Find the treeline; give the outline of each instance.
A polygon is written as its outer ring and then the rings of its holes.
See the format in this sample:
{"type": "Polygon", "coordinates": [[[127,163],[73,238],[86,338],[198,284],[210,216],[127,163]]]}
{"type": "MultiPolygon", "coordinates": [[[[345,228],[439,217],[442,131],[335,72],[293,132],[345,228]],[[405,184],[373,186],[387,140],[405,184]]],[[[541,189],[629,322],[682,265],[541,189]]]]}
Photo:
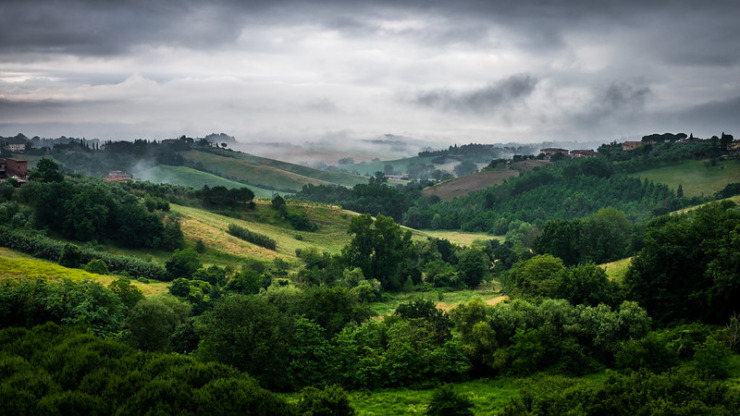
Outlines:
{"type": "Polygon", "coordinates": [[[636,149],[624,151],[620,143],[615,142],[604,144],[598,148],[598,153],[614,163],[615,168],[618,172],[631,173],[664,166],[668,166],[690,160],[707,159],[716,163],[719,158],[728,155],[728,146],[735,138],[731,135],[722,133],[721,137],[714,136],[708,139],[694,139],[693,136],[686,140],[686,135],[682,133],[675,134],[667,133],[663,134],[656,134],[642,137],[642,141],[648,143],[636,149]],[[686,141],[676,142],[682,139],[686,141]]]}
{"type": "Polygon", "coordinates": [[[79,254],[77,264],[67,267],[77,267],[95,260],[102,260],[110,272],[124,273],[130,276],[158,280],[166,280],[165,269],[158,265],[144,260],[129,256],[117,255],[84,246],[78,248],[74,245],[49,238],[37,232],[9,227],[0,225],[0,233],[4,236],[0,241],[0,246],[28,254],[38,258],[59,262],[65,247],[76,247],[79,254]]]}
{"type": "Polygon", "coordinates": [[[566,160],[540,168],[522,176],[510,179],[503,184],[472,193],[454,200],[431,205],[419,211],[416,221],[422,228],[456,229],[491,232],[498,235],[505,234],[511,222],[517,220],[541,225],[547,220],[581,218],[592,214],[602,208],[613,207],[625,213],[632,221],[643,220],[672,211],[700,201],[676,197],[675,193],[664,185],[616,174],[610,162],[602,158],[566,160]]]}
{"type": "MultiPolygon", "coordinates": [[[[19,218],[12,219],[26,227],[49,230],[69,239],[79,241],[111,241],[122,246],[136,248],[161,248],[171,250],[182,247],[184,242],[179,222],[167,213],[170,207],[166,200],[149,198],[144,203],[123,188],[112,184],[104,184],[97,180],[72,177],[67,179],[61,175],[55,162],[44,158],[39,161],[35,170],[30,173],[30,181],[18,190],[18,201],[31,208],[25,221],[19,218]]],[[[24,215],[25,211],[21,210],[13,216],[24,215]]]]}
{"type": "Polygon", "coordinates": [[[232,235],[236,237],[252,243],[272,250],[276,250],[276,241],[273,239],[265,235],[251,231],[246,228],[239,226],[235,224],[229,224],[228,227],[227,232],[232,235]]]}

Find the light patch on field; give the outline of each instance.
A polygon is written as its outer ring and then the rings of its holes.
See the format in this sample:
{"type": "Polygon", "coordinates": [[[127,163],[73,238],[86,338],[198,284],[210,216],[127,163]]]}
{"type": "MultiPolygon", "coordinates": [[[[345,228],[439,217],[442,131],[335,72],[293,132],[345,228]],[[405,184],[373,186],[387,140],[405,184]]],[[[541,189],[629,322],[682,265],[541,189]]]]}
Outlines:
{"type": "Polygon", "coordinates": [[[465,246],[470,246],[477,240],[483,240],[481,241],[495,239],[501,242],[505,241],[503,236],[496,236],[481,232],[466,232],[443,230],[422,230],[423,233],[431,237],[439,239],[445,239],[454,244],[465,246]]]}
{"type": "Polygon", "coordinates": [[[600,265],[600,267],[604,268],[606,272],[608,278],[613,281],[619,282],[623,281],[623,280],[630,265],[632,260],[632,257],[623,259],[608,263],[600,265]]]}

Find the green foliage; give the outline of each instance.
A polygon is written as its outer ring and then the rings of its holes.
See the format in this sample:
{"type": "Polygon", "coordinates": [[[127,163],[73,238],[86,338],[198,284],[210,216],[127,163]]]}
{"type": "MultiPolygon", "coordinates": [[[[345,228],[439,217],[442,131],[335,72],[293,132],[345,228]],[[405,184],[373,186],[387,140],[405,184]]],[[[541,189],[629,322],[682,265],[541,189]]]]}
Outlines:
{"type": "Polygon", "coordinates": [[[108,274],[110,273],[108,268],[104,261],[100,259],[93,259],[88,262],[84,267],[85,270],[91,273],[102,274],[108,274]]]}
{"type": "Polygon", "coordinates": [[[473,248],[463,250],[458,263],[458,268],[462,280],[469,288],[474,289],[483,281],[484,277],[489,270],[490,260],[486,253],[481,250],[473,248]]]}
{"type": "Polygon", "coordinates": [[[240,272],[235,274],[229,281],[225,289],[246,295],[259,293],[260,289],[264,287],[264,281],[263,276],[256,271],[249,269],[245,269],[240,272]]]}
{"type": "Polygon", "coordinates": [[[450,314],[460,335],[463,350],[472,362],[474,371],[484,374],[499,372],[519,374],[528,374],[547,368],[554,367],[566,373],[581,373],[599,365],[611,365],[618,350],[620,342],[643,337],[648,331],[650,321],[645,312],[634,303],[624,302],[616,311],[603,304],[596,307],[582,305],[574,306],[563,300],[546,300],[537,305],[518,300],[505,304],[488,306],[478,299],[452,309],[450,314]]]}
{"type": "Polygon", "coordinates": [[[204,317],[204,324],[197,329],[202,340],[197,355],[207,360],[212,360],[231,365],[257,378],[262,384],[272,388],[285,389],[288,385],[285,372],[289,362],[288,350],[292,333],[292,319],[261,297],[249,297],[242,295],[231,295],[223,298],[214,306],[213,311],[204,317]]]}
{"type": "Polygon", "coordinates": [[[509,271],[504,282],[507,289],[513,292],[524,293],[535,296],[547,296],[551,291],[551,281],[556,275],[564,270],[563,261],[546,253],[545,255],[538,255],[528,260],[516,263],[509,271]]]}
{"type": "Polygon", "coordinates": [[[694,357],[694,363],[695,369],[701,373],[710,375],[712,377],[720,379],[730,376],[730,361],[732,354],[731,349],[723,342],[712,337],[708,337],[705,341],[696,351],[694,357]]]}
{"type": "Polygon", "coordinates": [[[634,260],[624,279],[628,298],[636,300],[647,309],[649,313],[662,323],[682,319],[700,320],[711,323],[722,323],[737,310],[737,301],[740,297],[740,282],[737,278],[740,274],[740,212],[731,200],[707,205],[683,215],[660,217],[650,222],[644,240],[644,248],[634,260]]]}
{"type": "Polygon", "coordinates": [[[568,300],[572,305],[583,304],[591,306],[596,306],[601,303],[604,303],[611,306],[616,306],[621,302],[618,285],[608,279],[606,272],[603,268],[591,263],[587,263],[563,269],[553,275],[551,282],[551,289],[549,295],[554,298],[560,298],[568,300]]]}
{"type": "Polygon", "coordinates": [[[553,377],[546,377],[529,385],[521,392],[521,396],[509,402],[501,414],[505,416],[574,414],[583,415],[622,415],[626,416],[648,414],[673,415],[732,415],[740,412],[740,398],[731,388],[715,381],[702,380],[694,374],[678,371],[671,371],[658,375],[643,371],[626,374],[608,373],[609,377],[602,385],[579,383],[564,383],[553,377]]]}
{"type": "Polygon", "coordinates": [[[473,412],[474,404],[469,398],[465,397],[461,394],[455,392],[452,385],[447,384],[437,389],[436,389],[432,395],[431,401],[427,409],[426,414],[430,416],[473,416],[473,412]]]}
{"type": "Polygon", "coordinates": [[[185,356],[163,355],[139,352],[121,343],[100,339],[76,329],[62,328],[51,323],[31,329],[7,329],[0,331],[0,350],[4,351],[0,363],[0,396],[5,414],[90,414],[94,415],[131,414],[160,414],[197,415],[209,414],[234,415],[292,415],[296,411],[282,399],[263,389],[251,378],[223,365],[197,362],[185,356]]]}
{"type": "Polygon", "coordinates": [[[70,268],[79,268],[80,264],[82,260],[82,254],[80,248],[76,245],[69,243],[63,246],[59,259],[59,265],[70,268]]]}
{"type": "Polygon", "coordinates": [[[174,298],[170,297],[153,297],[139,301],[130,311],[124,323],[124,327],[127,331],[124,338],[128,343],[136,348],[146,351],[166,351],[170,350],[171,339],[177,326],[182,323],[190,311],[190,307],[174,298]]]}
{"type": "Polygon", "coordinates": [[[125,307],[129,309],[133,308],[138,302],[144,299],[144,295],[140,289],[133,285],[129,279],[117,279],[109,284],[109,289],[118,296],[125,307]]]}
{"type": "Polygon", "coordinates": [[[165,266],[167,273],[167,278],[171,280],[179,278],[191,279],[195,272],[202,267],[198,253],[193,248],[187,248],[182,250],[178,250],[166,261],[165,266]]]}
{"type": "MultiPolygon", "coordinates": [[[[168,217],[162,232],[161,243],[161,247],[167,250],[172,251],[184,248],[185,244],[184,235],[181,229],[180,223],[176,218],[168,217]]],[[[196,252],[197,250],[197,244],[196,246],[196,252]]]]}
{"type": "Polygon", "coordinates": [[[385,290],[400,290],[403,280],[404,266],[408,265],[408,255],[411,249],[411,233],[407,231],[403,232],[398,224],[394,222],[392,218],[379,215],[375,221],[367,213],[353,218],[347,232],[354,236],[352,240],[342,251],[343,260],[348,267],[361,267],[364,277],[379,280],[385,290]]]}
{"type": "Polygon", "coordinates": [[[277,245],[275,240],[265,235],[254,232],[242,227],[235,224],[229,224],[228,229],[227,228],[228,233],[236,237],[260,246],[273,250],[275,250],[277,245]]]}
{"type": "Polygon", "coordinates": [[[51,159],[45,158],[41,158],[37,163],[35,168],[29,172],[29,179],[35,181],[46,183],[55,182],[60,182],[65,179],[59,170],[59,165],[51,159]]]}
{"type": "Polygon", "coordinates": [[[47,283],[41,280],[31,281],[5,282],[0,286],[0,328],[15,326],[29,327],[51,321],[56,323],[88,325],[94,333],[112,333],[117,331],[124,316],[124,307],[119,297],[110,290],[95,282],[85,281],[77,283],[67,280],[57,283],[47,283]]]}
{"type": "Polygon", "coordinates": [[[199,254],[203,254],[206,250],[206,246],[204,242],[200,239],[198,239],[195,244],[195,248],[194,246],[195,251],[199,253],[199,254]]]}
{"type": "Polygon", "coordinates": [[[347,394],[341,387],[333,385],[320,390],[314,387],[308,387],[302,390],[300,396],[297,406],[298,414],[304,416],[350,416],[355,415],[354,409],[350,406],[347,394]]]}
{"type": "MultiPolygon", "coordinates": [[[[0,233],[4,238],[0,240],[0,245],[40,258],[55,261],[59,260],[65,243],[53,240],[40,234],[24,230],[14,229],[0,225],[0,233]]],[[[88,248],[81,248],[81,263],[86,263],[94,259],[99,259],[105,262],[111,272],[125,272],[132,276],[138,276],[158,280],[164,280],[166,271],[161,266],[133,257],[112,254],[88,248]]]]}
{"type": "Polygon", "coordinates": [[[665,371],[678,364],[679,357],[677,353],[671,349],[665,338],[654,332],[650,332],[643,338],[630,340],[623,345],[616,356],[616,367],[622,369],[630,369],[636,371],[642,369],[646,369],[656,373],[665,371]]]}

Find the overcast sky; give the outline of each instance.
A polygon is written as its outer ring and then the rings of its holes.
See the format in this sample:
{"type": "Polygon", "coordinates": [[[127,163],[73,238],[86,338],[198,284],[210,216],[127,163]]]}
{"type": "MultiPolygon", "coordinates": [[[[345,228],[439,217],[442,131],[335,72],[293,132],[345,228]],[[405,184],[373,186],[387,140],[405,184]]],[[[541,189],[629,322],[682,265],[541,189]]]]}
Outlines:
{"type": "Polygon", "coordinates": [[[194,137],[223,131],[243,142],[340,140],[345,143],[392,134],[438,144],[448,143],[565,140],[611,140],[667,132],[684,132],[706,137],[724,132],[740,135],[740,5],[738,1],[553,0],[407,1],[310,1],[2,0],[0,7],[0,135],[65,136],[111,139],[194,137]]]}

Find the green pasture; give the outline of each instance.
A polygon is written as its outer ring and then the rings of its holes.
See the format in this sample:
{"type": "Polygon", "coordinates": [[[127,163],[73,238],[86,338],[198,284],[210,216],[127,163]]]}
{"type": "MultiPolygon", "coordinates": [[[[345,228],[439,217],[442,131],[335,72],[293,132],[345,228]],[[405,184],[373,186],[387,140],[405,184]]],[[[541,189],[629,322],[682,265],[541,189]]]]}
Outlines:
{"type": "MultiPolygon", "coordinates": [[[[225,253],[236,258],[256,258],[262,260],[272,260],[279,257],[287,261],[298,261],[295,251],[299,248],[304,249],[312,246],[333,253],[338,253],[351,240],[346,230],[353,213],[329,205],[301,204],[301,208],[310,219],[319,225],[317,232],[297,231],[286,224],[276,220],[268,201],[257,201],[256,211],[239,219],[213,213],[204,210],[172,204],[170,209],[182,215],[181,226],[187,242],[192,243],[200,239],[210,249],[225,253]],[[269,236],[277,242],[277,250],[271,250],[249,243],[228,234],[226,230],[231,223],[244,227],[252,231],[269,236]]],[[[298,208],[289,203],[288,209],[298,208]]]]}
{"type": "MultiPolygon", "coordinates": [[[[76,281],[91,280],[107,286],[119,277],[114,275],[101,275],[74,268],[67,268],[46,260],[37,259],[5,248],[0,248],[0,282],[7,280],[32,279],[42,279],[48,281],[55,281],[65,279],[76,281]]],[[[144,283],[136,281],[131,282],[141,290],[145,296],[154,296],[168,293],[168,284],[161,282],[144,283]]]]}
{"type": "Polygon", "coordinates": [[[735,160],[719,161],[712,167],[706,160],[699,161],[693,160],[676,165],[647,170],[630,175],[642,179],[648,179],[655,182],[665,184],[675,191],[681,184],[685,197],[702,196],[710,196],[724,188],[727,184],[740,181],[740,161],[735,160]]]}
{"type": "Polygon", "coordinates": [[[423,233],[431,237],[439,239],[445,239],[456,245],[469,246],[473,245],[473,242],[490,240],[494,239],[503,242],[505,237],[501,236],[496,236],[482,232],[468,232],[445,230],[422,230],[423,233]]]}
{"type": "MultiPolygon", "coordinates": [[[[261,163],[255,163],[243,159],[237,154],[233,157],[227,157],[212,153],[197,151],[182,152],[183,158],[192,163],[200,163],[207,169],[216,173],[220,176],[255,186],[260,186],[286,190],[299,191],[305,184],[322,185],[327,185],[336,183],[330,180],[315,177],[308,176],[261,163]]],[[[361,182],[366,180],[363,178],[357,177],[361,182]]],[[[316,176],[324,176],[317,173],[316,176]]],[[[322,172],[314,169],[315,172],[322,172]]]]}
{"type": "Polygon", "coordinates": [[[609,279],[615,281],[619,282],[623,281],[628,269],[631,264],[632,259],[631,257],[607,263],[600,265],[606,272],[609,279]]]}
{"type": "Polygon", "coordinates": [[[134,176],[138,179],[147,180],[154,183],[166,183],[190,187],[199,189],[206,185],[210,187],[223,186],[230,189],[235,188],[247,187],[253,191],[256,197],[260,197],[269,198],[273,196],[274,191],[234,181],[209,173],[183,166],[158,165],[140,172],[134,176]]]}

